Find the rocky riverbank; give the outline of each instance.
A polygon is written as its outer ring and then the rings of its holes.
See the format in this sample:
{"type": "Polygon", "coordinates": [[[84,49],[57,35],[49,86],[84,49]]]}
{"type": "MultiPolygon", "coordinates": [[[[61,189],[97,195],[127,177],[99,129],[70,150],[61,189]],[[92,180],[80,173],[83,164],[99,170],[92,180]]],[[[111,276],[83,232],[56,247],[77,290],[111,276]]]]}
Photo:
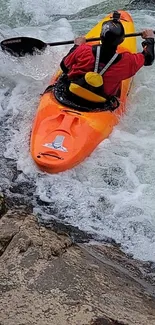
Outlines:
{"type": "Polygon", "coordinates": [[[121,324],[130,325],[134,324],[143,325],[155,325],[155,289],[153,277],[148,279],[143,275],[141,263],[130,259],[116,247],[103,245],[99,246],[89,246],[86,244],[73,244],[71,239],[66,233],[56,233],[39,225],[35,217],[21,211],[5,211],[4,203],[1,196],[1,201],[0,240],[0,325],[50,325],[117,325],[121,324]]]}

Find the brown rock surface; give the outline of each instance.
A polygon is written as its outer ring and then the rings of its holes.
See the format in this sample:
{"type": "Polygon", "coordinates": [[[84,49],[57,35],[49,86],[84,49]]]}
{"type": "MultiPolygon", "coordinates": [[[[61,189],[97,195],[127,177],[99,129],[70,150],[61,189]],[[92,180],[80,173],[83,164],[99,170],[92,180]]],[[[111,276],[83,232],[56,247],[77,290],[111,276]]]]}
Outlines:
{"type": "Polygon", "coordinates": [[[0,218],[5,211],[5,202],[3,194],[0,192],[0,218]]]}
{"type": "Polygon", "coordinates": [[[106,247],[95,247],[84,245],[72,246],[70,238],[66,235],[58,235],[50,230],[39,226],[34,217],[25,214],[13,213],[10,211],[0,219],[0,250],[1,254],[0,267],[0,325],[93,325],[116,325],[123,324],[130,325],[134,324],[141,325],[155,325],[155,299],[153,296],[154,291],[153,286],[145,282],[137,272],[134,262],[130,263],[130,267],[126,269],[121,265],[124,258],[120,257],[117,250],[106,247]]]}

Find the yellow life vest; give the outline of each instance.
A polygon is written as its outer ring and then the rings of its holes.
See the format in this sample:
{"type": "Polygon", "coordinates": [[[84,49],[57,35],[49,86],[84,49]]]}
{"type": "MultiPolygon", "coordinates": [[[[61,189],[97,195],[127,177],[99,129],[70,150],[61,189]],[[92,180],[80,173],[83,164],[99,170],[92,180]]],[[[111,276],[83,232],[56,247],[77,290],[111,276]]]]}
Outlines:
{"type": "Polygon", "coordinates": [[[87,72],[85,75],[74,81],[71,81],[69,88],[69,91],[75,95],[89,101],[94,102],[103,103],[107,101],[107,98],[102,96],[103,92],[103,80],[102,76],[112,64],[118,55],[116,52],[114,55],[107,64],[100,72],[101,73],[96,72],[98,71],[100,55],[100,45],[99,47],[98,45],[97,50],[95,65],[94,72],[87,72]]]}

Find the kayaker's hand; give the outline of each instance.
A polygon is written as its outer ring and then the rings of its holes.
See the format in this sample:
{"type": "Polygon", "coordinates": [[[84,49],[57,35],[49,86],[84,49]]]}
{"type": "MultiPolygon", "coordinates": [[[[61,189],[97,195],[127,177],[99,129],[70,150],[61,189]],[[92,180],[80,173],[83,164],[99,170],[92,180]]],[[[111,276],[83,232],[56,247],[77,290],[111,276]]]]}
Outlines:
{"type": "Polygon", "coordinates": [[[148,30],[144,30],[142,33],[142,38],[145,39],[150,38],[154,38],[154,34],[152,29],[146,29],[148,30]]]}
{"type": "Polygon", "coordinates": [[[86,40],[84,36],[80,36],[80,37],[75,38],[74,43],[76,45],[80,45],[86,43],[86,40]]]}

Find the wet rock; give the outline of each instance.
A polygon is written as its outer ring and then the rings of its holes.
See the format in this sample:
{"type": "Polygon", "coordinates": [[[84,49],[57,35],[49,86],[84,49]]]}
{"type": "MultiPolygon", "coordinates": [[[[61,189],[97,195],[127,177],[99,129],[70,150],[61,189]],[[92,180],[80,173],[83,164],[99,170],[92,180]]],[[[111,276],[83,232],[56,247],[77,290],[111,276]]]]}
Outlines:
{"type": "Polygon", "coordinates": [[[4,196],[1,192],[0,194],[0,217],[5,213],[6,209],[4,196]]]}
{"type": "Polygon", "coordinates": [[[132,9],[154,9],[155,0],[132,0],[134,1],[130,1],[129,8],[132,9]]]}
{"type": "Polygon", "coordinates": [[[155,4],[155,0],[134,0],[129,2],[134,3],[136,4],[138,3],[151,4],[155,4]]]}
{"type": "Polygon", "coordinates": [[[19,212],[14,212],[10,210],[1,218],[0,223],[0,240],[1,250],[5,255],[6,257],[10,256],[10,252],[14,251],[14,249],[18,249],[17,253],[21,253],[25,252],[30,249],[36,248],[39,253],[39,257],[42,258],[49,259],[52,255],[55,256],[59,255],[66,250],[67,247],[71,245],[71,239],[66,235],[60,236],[53,232],[39,225],[38,225],[37,221],[35,217],[31,215],[26,215],[23,211],[20,215],[19,212]]]}
{"type": "Polygon", "coordinates": [[[118,322],[114,320],[106,318],[100,317],[98,318],[93,321],[92,321],[91,325],[125,325],[125,323],[123,322],[118,322]]]}
{"type": "Polygon", "coordinates": [[[126,273],[122,266],[118,267],[119,263],[123,263],[118,251],[106,248],[102,249],[84,244],[72,245],[71,239],[65,233],[60,235],[39,225],[33,215],[27,215],[23,213],[9,211],[0,219],[0,248],[2,252],[0,259],[0,304],[1,308],[0,323],[3,325],[25,325],[29,324],[38,325],[121,325],[140,325],[144,324],[155,325],[155,299],[152,293],[145,283],[138,278],[141,275],[137,273],[132,274],[132,270],[126,273]]]}
{"type": "Polygon", "coordinates": [[[7,211],[9,212],[0,219],[0,244],[1,250],[0,248],[1,254],[2,254],[10,243],[14,236],[19,232],[20,226],[21,226],[25,216],[19,215],[16,221],[16,215],[10,211],[7,211]]]}

